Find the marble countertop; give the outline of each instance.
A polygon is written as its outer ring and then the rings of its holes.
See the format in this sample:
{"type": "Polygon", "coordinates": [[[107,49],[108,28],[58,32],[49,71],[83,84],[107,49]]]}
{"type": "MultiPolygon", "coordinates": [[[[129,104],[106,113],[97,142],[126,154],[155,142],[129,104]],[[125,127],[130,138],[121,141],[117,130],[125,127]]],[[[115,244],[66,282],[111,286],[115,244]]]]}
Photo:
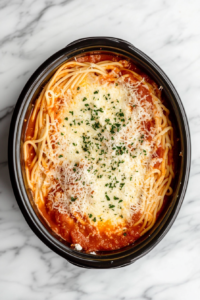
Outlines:
{"type": "Polygon", "coordinates": [[[86,300],[148,300],[177,300],[200,299],[200,114],[200,2],[196,0],[187,1],[177,0],[170,1],[160,0],[143,1],[129,0],[83,0],[0,0],[0,89],[1,93],[0,102],[0,283],[0,298],[4,300],[11,299],[86,300]],[[20,92],[28,79],[37,67],[48,57],[75,39],[89,36],[112,36],[124,39],[132,43],[152,58],[166,73],[174,84],[182,99],[189,120],[192,140],[192,164],[190,180],[185,200],[177,219],[166,237],[147,255],[130,266],[121,269],[109,270],[87,270],[73,266],[46,247],[35,235],[28,226],[19,209],[12,191],[8,171],[7,144],[9,127],[13,109],[20,92]]]}

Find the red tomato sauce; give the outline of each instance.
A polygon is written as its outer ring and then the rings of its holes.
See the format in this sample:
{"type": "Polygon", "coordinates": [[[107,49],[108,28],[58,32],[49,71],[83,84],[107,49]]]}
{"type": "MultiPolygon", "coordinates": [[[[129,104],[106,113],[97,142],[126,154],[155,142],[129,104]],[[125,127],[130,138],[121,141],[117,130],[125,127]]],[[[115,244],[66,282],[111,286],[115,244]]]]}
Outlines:
{"type": "Polygon", "coordinates": [[[40,212],[52,230],[72,245],[76,244],[80,244],[83,248],[85,250],[89,252],[92,251],[106,251],[119,249],[128,245],[132,243],[140,237],[140,229],[141,225],[135,227],[134,224],[141,217],[140,213],[135,214],[131,224],[127,224],[127,226],[122,228],[118,228],[118,232],[115,232],[116,228],[115,228],[108,222],[102,225],[98,226],[98,229],[92,225],[85,219],[84,222],[80,222],[76,219],[66,214],[62,214],[58,212],[58,210],[52,209],[51,202],[47,200],[44,206],[40,207],[40,212]],[[123,229],[126,228],[126,230],[123,229]]]}

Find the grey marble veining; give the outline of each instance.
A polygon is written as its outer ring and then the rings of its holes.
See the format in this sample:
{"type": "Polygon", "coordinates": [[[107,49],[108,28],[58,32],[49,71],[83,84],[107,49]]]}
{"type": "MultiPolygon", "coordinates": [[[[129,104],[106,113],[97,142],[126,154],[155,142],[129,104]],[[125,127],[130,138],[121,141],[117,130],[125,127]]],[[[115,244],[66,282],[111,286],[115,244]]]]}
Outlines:
{"type": "Polygon", "coordinates": [[[0,0],[0,142],[0,300],[8,299],[61,300],[65,299],[76,300],[176,300],[200,299],[200,95],[200,2],[196,0],[187,1],[179,0],[145,0],[141,1],[131,0],[56,0],[0,0]],[[190,125],[192,141],[192,165],[190,181],[184,203],[177,219],[167,235],[157,247],[146,256],[132,265],[122,269],[110,270],[86,270],[73,266],[47,248],[30,230],[21,213],[15,200],[9,179],[7,161],[7,142],[10,122],[14,106],[21,90],[32,73],[45,59],[75,39],[88,36],[104,36],[118,37],[127,40],[143,51],[159,64],[171,79],[180,95],[187,113],[190,125]]]}

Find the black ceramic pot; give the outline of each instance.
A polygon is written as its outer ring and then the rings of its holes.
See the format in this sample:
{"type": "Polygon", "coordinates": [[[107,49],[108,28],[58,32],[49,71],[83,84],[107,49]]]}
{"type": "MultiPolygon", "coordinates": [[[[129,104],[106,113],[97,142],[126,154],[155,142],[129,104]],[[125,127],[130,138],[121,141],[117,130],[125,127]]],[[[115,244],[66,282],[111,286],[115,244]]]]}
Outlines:
{"type": "Polygon", "coordinates": [[[81,267],[92,268],[115,268],[125,266],[135,261],[146,254],[158,244],[170,229],[177,216],[183,201],[188,183],[191,160],[191,144],[189,128],[187,118],[182,103],[178,94],[170,80],[154,61],[142,52],[129,43],[120,39],[108,37],[91,37],[75,41],[56,53],[45,61],[34,73],[26,84],[17,102],[13,115],[10,128],[8,152],[10,177],[17,202],[27,222],[36,235],[51,249],[71,263],[81,267]],[[22,147],[24,139],[24,135],[27,123],[23,119],[28,119],[31,111],[31,104],[34,103],[46,81],[48,81],[57,68],[65,61],[75,56],[81,56],[87,53],[94,53],[101,51],[108,53],[115,53],[133,60],[134,63],[144,70],[158,85],[163,87],[163,91],[167,104],[170,109],[173,122],[177,132],[177,137],[178,141],[177,146],[178,152],[182,152],[182,156],[177,155],[177,171],[174,182],[174,191],[170,201],[152,229],[139,239],[133,244],[120,250],[108,252],[102,252],[97,255],[88,254],[71,249],[69,244],[60,238],[49,228],[40,215],[30,193],[26,183],[22,147]]]}

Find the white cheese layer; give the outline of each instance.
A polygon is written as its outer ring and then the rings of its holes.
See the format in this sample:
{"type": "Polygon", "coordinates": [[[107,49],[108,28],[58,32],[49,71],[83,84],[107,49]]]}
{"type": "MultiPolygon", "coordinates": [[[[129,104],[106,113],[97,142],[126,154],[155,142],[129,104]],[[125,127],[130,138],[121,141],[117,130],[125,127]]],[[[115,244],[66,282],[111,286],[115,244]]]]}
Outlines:
{"type": "MultiPolygon", "coordinates": [[[[46,178],[46,184],[50,192],[49,197],[52,201],[54,207],[62,213],[70,213],[77,216],[87,217],[94,226],[108,221],[115,225],[119,225],[131,220],[134,213],[140,210],[145,178],[151,158],[153,146],[153,142],[147,138],[147,134],[144,128],[144,122],[153,121],[152,105],[143,98],[138,94],[137,90],[120,80],[117,84],[109,83],[101,84],[90,76],[82,83],[73,98],[69,90],[68,99],[58,112],[58,121],[52,122],[51,127],[52,136],[51,141],[54,145],[51,149],[46,148],[47,155],[55,162],[46,178]]],[[[148,134],[155,135],[153,126],[148,134]]]]}

